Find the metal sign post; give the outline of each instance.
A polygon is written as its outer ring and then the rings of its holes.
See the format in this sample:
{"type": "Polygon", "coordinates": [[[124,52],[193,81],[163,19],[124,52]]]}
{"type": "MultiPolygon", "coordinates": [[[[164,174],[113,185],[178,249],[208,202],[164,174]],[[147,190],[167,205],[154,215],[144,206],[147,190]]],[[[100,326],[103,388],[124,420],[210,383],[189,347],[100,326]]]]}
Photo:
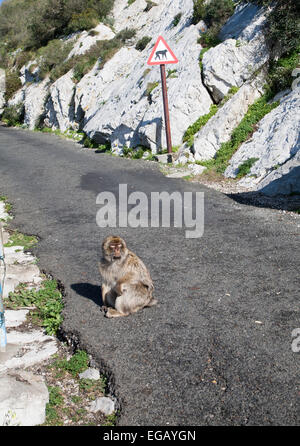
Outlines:
{"type": "MultiPolygon", "coordinates": [[[[168,154],[170,155],[172,152],[171,132],[170,125],[169,108],[168,103],[167,90],[166,77],[165,64],[161,64],[160,67],[161,76],[162,88],[163,101],[164,113],[165,123],[166,137],[168,154]]],[[[173,161],[168,159],[168,163],[169,162],[173,161]]]]}
{"type": "Polygon", "coordinates": [[[0,222],[0,263],[3,262],[3,275],[2,282],[0,279],[0,352],[5,352],[6,350],[7,340],[5,322],[4,312],[3,299],[3,291],[6,269],[6,267],[4,259],[4,248],[3,239],[2,226],[0,222]]]}
{"type": "Polygon", "coordinates": [[[167,64],[178,63],[178,60],[168,45],[165,41],[162,36],[159,36],[149,58],[147,62],[148,65],[160,65],[162,89],[163,102],[165,125],[166,137],[168,156],[168,162],[172,162],[172,147],[171,134],[170,121],[168,101],[167,91],[166,74],[165,65],[167,64]]]}

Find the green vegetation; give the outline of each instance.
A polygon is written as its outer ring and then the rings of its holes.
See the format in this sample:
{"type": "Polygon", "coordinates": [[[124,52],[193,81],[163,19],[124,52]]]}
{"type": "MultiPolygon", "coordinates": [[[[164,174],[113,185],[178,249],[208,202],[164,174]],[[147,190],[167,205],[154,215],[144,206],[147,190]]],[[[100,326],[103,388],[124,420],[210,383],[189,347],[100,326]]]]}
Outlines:
{"type": "MultiPolygon", "coordinates": [[[[149,148],[142,146],[138,146],[134,148],[133,148],[125,146],[123,148],[123,156],[128,158],[135,159],[140,159],[143,157],[144,153],[149,151],[149,148]]],[[[153,158],[152,154],[145,159],[147,160],[152,160],[153,158]]]]}
{"type": "Polygon", "coordinates": [[[149,36],[145,36],[139,40],[136,45],[135,48],[140,51],[143,51],[148,44],[152,39],[153,38],[149,36]]]}
{"type": "Polygon", "coordinates": [[[113,0],[42,0],[38,2],[34,0],[6,0],[0,7],[0,67],[6,68],[6,100],[10,99],[21,86],[19,69],[30,60],[36,59],[37,63],[33,68],[39,67],[39,78],[44,79],[48,74],[53,82],[74,67],[74,82],[79,81],[83,75],[87,73],[97,60],[101,59],[100,67],[130,38],[136,33],[132,30],[123,30],[111,41],[98,41],[86,54],[66,60],[73,44],[64,41],[60,38],[66,34],[82,30],[87,30],[95,26],[108,15],[113,5],[113,0]],[[17,47],[18,51],[14,52],[17,47]]]}
{"type": "MultiPolygon", "coordinates": [[[[37,51],[37,55],[38,65],[40,69],[39,72],[39,79],[45,79],[46,75],[50,73],[53,68],[63,63],[72,48],[73,43],[66,43],[59,39],[55,39],[50,41],[47,45],[41,48],[37,51]]],[[[52,72],[52,80],[56,79],[52,72]]]]}
{"type": "Polygon", "coordinates": [[[182,15],[182,13],[179,13],[175,15],[173,20],[172,22],[172,26],[175,27],[178,25],[181,19],[182,15]]]}
{"type": "Polygon", "coordinates": [[[152,7],[157,6],[157,3],[154,2],[150,0],[146,0],[146,5],[147,3],[145,10],[144,8],[144,12],[148,12],[152,7]]]}
{"type": "Polygon", "coordinates": [[[88,368],[89,361],[89,357],[85,351],[79,350],[68,360],[64,359],[55,361],[54,365],[56,369],[66,371],[68,372],[74,377],[78,376],[79,373],[81,373],[88,368]]]}
{"type": "Polygon", "coordinates": [[[107,16],[113,6],[114,0],[38,0],[8,0],[1,4],[0,11],[0,39],[6,44],[6,50],[12,50],[20,47],[25,50],[34,49],[44,46],[51,40],[56,39],[62,35],[85,29],[90,29],[107,16]]]}
{"type": "Polygon", "coordinates": [[[279,102],[268,103],[271,98],[269,91],[253,103],[249,108],[243,119],[240,123],[234,130],[229,141],[225,143],[222,143],[220,148],[216,154],[214,159],[206,161],[197,161],[198,164],[208,167],[209,169],[213,169],[218,173],[224,173],[229,161],[240,145],[248,139],[254,131],[256,124],[269,112],[279,105],[279,102]]]}
{"type": "Polygon", "coordinates": [[[238,173],[236,177],[237,178],[239,179],[248,174],[249,174],[252,167],[255,163],[255,162],[259,160],[259,158],[249,158],[240,165],[238,169],[239,169],[238,173]]]}
{"type": "Polygon", "coordinates": [[[210,112],[206,114],[199,117],[193,124],[189,126],[185,133],[183,137],[183,142],[187,142],[190,147],[193,143],[193,139],[194,135],[198,132],[218,110],[218,106],[214,104],[210,106],[210,112]]]}
{"type": "Polygon", "coordinates": [[[168,69],[167,72],[167,79],[172,78],[178,78],[177,73],[177,69],[168,69]]]}
{"type": "Polygon", "coordinates": [[[271,61],[267,80],[269,89],[275,94],[280,91],[290,88],[293,81],[292,73],[293,69],[299,65],[300,59],[300,43],[299,46],[296,50],[292,50],[289,54],[286,54],[277,60],[275,61],[271,61]]]}
{"type": "MultiPolygon", "coordinates": [[[[79,374],[86,370],[89,365],[89,356],[85,351],[77,350],[75,354],[68,360],[61,354],[53,356],[53,360],[47,367],[46,377],[51,376],[51,383],[58,378],[59,386],[48,385],[49,395],[49,402],[46,406],[46,422],[42,425],[66,425],[65,421],[69,420],[68,424],[75,425],[89,425],[95,423],[95,415],[87,411],[87,405],[92,401],[105,394],[106,382],[106,378],[102,376],[98,379],[80,379],[79,374]],[[76,388],[76,394],[73,393],[76,388]]],[[[97,417],[97,425],[100,420],[102,425],[115,425],[117,416],[115,413],[107,417],[101,415],[97,417]]]]}
{"type": "Polygon", "coordinates": [[[299,1],[291,0],[276,0],[276,3],[272,0],[246,0],[247,2],[256,3],[263,6],[269,6],[272,4],[273,8],[268,17],[268,21],[265,32],[269,46],[273,56],[280,56],[291,53],[299,48],[300,36],[300,5],[299,1]]]}
{"type": "MultiPolygon", "coordinates": [[[[5,196],[0,196],[0,201],[3,202],[4,202],[4,209],[7,214],[11,213],[12,209],[12,205],[7,201],[7,197],[5,196]]],[[[0,219],[0,221],[7,221],[4,219],[0,219]]]]}
{"type": "Polygon", "coordinates": [[[158,87],[159,83],[158,81],[154,82],[149,82],[146,87],[146,91],[145,93],[148,98],[149,102],[151,102],[152,98],[151,100],[151,95],[154,89],[158,87]]]}
{"type": "Polygon", "coordinates": [[[49,401],[46,405],[46,423],[44,424],[55,426],[60,426],[63,424],[61,419],[59,415],[59,409],[63,406],[64,400],[63,396],[59,387],[55,386],[48,386],[49,397],[49,401]]]}
{"type": "Polygon", "coordinates": [[[224,104],[226,102],[238,91],[238,87],[231,87],[231,88],[228,93],[222,100],[218,105],[212,104],[210,107],[210,111],[206,114],[199,117],[193,124],[189,126],[185,133],[183,137],[183,142],[187,142],[188,146],[192,146],[194,139],[194,135],[208,122],[210,118],[216,114],[217,112],[224,104]]]}
{"type": "Polygon", "coordinates": [[[2,121],[8,126],[17,126],[22,124],[24,119],[24,106],[21,102],[20,104],[6,107],[2,115],[2,121]]]}
{"type": "MultiPolygon", "coordinates": [[[[93,424],[94,420],[94,415],[88,412],[86,407],[89,402],[105,394],[106,379],[101,376],[99,380],[84,379],[80,379],[78,374],[87,369],[89,364],[89,356],[83,351],[78,350],[68,361],[60,355],[59,359],[55,359],[47,367],[47,376],[51,373],[52,377],[51,382],[55,379],[59,379],[60,386],[48,385],[49,395],[49,401],[46,407],[46,420],[43,425],[57,426],[65,425],[65,420],[71,420],[72,424],[87,425],[93,424]],[[74,396],[74,388],[78,388],[74,396]]],[[[116,413],[108,417],[102,416],[102,423],[106,426],[106,423],[116,423],[116,413]]]]}
{"type": "Polygon", "coordinates": [[[38,241],[36,237],[34,236],[25,235],[17,231],[11,231],[11,233],[9,239],[9,241],[3,246],[8,247],[19,246],[23,246],[24,250],[29,250],[34,246],[36,245],[37,241],[38,241]]]}
{"type": "Polygon", "coordinates": [[[61,311],[63,307],[61,292],[57,288],[57,282],[54,280],[45,280],[39,290],[29,289],[26,288],[26,284],[19,285],[14,293],[9,293],[8,297],[5,301],[6,308],[16,309],[16,308],[33,306],[37,307],[29,313],[35,322],[35,323],[44,327],[47,334],[51,335],[55,335],[62,321],[61,311]]]}
{"type": "Polygon", "coordinates": [[[5,78],[6,85],[5,100],[8,101],[14,94],[17,90],[21,88],[22,85],[19,76],[18,72],[14,70],[6,70],[6,80],[5,78]]]}
{"type": "Polygon", "coordinates": [[[211,47],[217,45],[220,41],[217,36],[221,28],[232,14],[233,14],[235,6],[234,2],[231,0],[212,0],[209,2],[205,2],[205,0],[194,0],[193,17],[192,19],[194,24],[198,23],[201,20],[205,20],[204,21],[209,28],[199,39],[199,43],[204,47],[211,47]]]}

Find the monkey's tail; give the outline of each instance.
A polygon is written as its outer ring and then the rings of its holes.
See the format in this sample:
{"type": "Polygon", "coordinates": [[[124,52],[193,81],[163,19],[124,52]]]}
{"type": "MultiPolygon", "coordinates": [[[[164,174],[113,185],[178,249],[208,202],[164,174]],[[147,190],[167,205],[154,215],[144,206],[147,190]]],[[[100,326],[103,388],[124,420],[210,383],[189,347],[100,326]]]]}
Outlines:
{"type": "Polygon", "coordinates": [[[153,298],[147,303],[146,307],[150,307],[154,306],[158,304],[158,301],[154,298],[153,298]]]}

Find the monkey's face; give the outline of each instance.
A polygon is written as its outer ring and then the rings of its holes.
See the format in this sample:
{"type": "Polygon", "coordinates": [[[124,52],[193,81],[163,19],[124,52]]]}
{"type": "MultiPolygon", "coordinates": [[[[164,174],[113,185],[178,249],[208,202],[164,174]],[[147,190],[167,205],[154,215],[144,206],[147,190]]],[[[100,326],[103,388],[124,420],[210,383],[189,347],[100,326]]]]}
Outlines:
{"type": "Polygon", "coordinates": [[[123,258],[126,253],[127,250],[125,241],[121,238],[116,236],[109,236],[104,240],[102,248],[104,257],[108,260],[111,261],[117,260],[123,258]]]}

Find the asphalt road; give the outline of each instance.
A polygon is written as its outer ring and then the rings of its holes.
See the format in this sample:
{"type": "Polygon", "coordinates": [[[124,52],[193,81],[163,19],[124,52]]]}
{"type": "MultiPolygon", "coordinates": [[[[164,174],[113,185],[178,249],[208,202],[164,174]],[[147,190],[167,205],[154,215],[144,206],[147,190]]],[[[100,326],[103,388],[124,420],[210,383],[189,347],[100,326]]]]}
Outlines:
{"type": "Polygon", "coordinates": [[[299,354],[292,351],[292,330],[299,327],[299,220],[275,211],[242,205],[219,193],[200,185],[164,177],[154,163],[117,158],[86,149],[58,137],[0,126],[0,195],[7,195],[13,205],[14,225],[24,232],[41,238],[36,251],[40,267],[62,282],[65,288],[64,332],[92,355],[99,368],[109,376],[110,391],[118,398],[120,406],[119,425],[176,426],[209,425],[299,425],[299,354]],[[205,224],[203,237],[187,240],[184,228],[99,228],[96,223],[96,214],[100,207],[95,200],[99,192],[110,191],[117,195],[119,184],[128,184],[128,191],[159,192],[203,191],[205,199],[205,224]],[[97,267],[102,239],[110,233],[119,233],[148,266],[155,284],[155,295],[160,304],[126,318],[106,319],[101,311],[100,280],[97,267]]]}

